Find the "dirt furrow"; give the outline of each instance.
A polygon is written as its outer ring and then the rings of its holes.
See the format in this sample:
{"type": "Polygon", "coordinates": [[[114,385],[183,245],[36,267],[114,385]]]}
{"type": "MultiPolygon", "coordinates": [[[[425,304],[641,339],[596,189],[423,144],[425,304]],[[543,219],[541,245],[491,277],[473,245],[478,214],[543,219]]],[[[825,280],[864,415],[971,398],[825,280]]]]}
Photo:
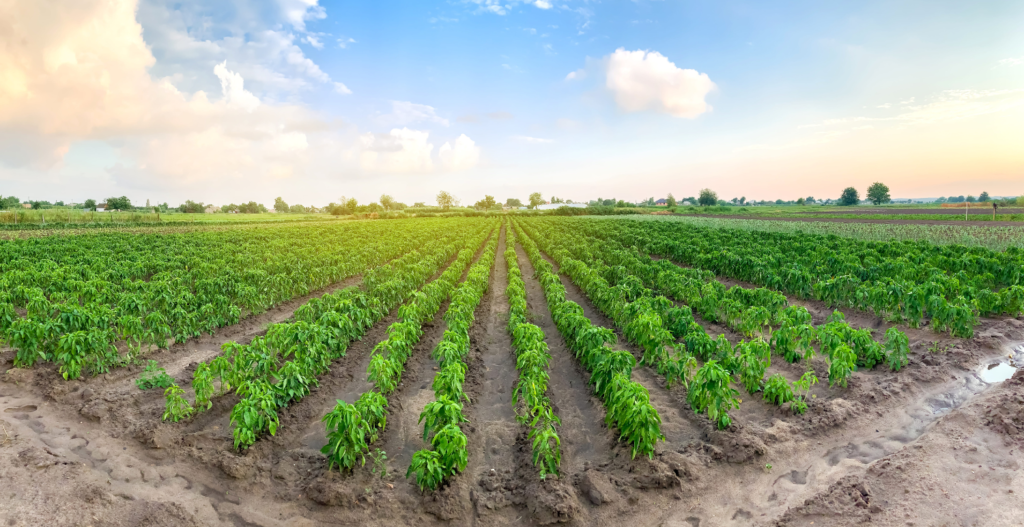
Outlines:
{"type": "Polygon", "coordinates": [[[553,320],[545,298],[542,286],[535,276],[535,270],[524,250],[517,245],[516,252],[525,285],[530,322],[543,329],[550,354],[548,393],[554,408],[562,423],[559,431],[562,447],[562,465],[565,472],[570,474],[582,472],[585,465],[607,462],[617,438],[604,424],[605,411],[601,402],[593,393],[589,383],[589,374],[582,369],[572,351],[565,342],[553,320]]]}

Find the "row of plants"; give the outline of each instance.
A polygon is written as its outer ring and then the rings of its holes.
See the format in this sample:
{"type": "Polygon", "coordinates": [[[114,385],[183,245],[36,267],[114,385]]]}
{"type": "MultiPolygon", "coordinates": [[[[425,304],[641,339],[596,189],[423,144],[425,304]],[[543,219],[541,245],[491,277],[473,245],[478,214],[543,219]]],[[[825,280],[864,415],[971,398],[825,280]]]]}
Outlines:
{"type": "Polygon", "coordinates": [[[436,279],[414,294],[398,311],[398,320],[388,327],[388,337],[374,347],[368,369],[368,379],[375,389],[364,393],[352,404],[339,400],[333,410],[322,419],[326,426],[327,443],[321,451],[327,456],[330,470],[336,466],[342,471],[351,470],[357,463],[364,464],[366,455],[386,422],[379,409],[387,407],[387,397],[397,389],[407,362],[423,333],[422,325],[426,322],[432,320],[443,303],[448,298],[473,258],[475,252],[469,247],[480,247],[488,233],[481,232],[469,241],[466,248],[461,250],[453,263],[436,279]]]}
{"type": "Polygon", "coordinates": [[[505,291],[510,306],[508,327],[516,357],[516,366],[519,376],[513,395],[513,403],[516,407],[518,423],[529,428],[528,436],[532,446],[532,461],[539,469],[541,479],[545,479],[548,474],[558,476],[561,458],[560,443],[557,427],[561,425],[561,421],[555,412],[547,395],[549,375],[548,366],[551,359],[543,330],[537,326],[528,322],[528,315],[526,291],[515,248],[517,239],[510,225],[506,230],[506,244],[505,255],[508,271],[508,283],[505,291]]]}
{"type": "Polygon", "coordinates": [[[611,347],[617,340],[611,329],[593,325],[579,304],[566,299],[566,291],[552,265],[543,258],[536,244],[522,229],[522,225],[517,220],[514,224],[517,239],[530,259],[542,288],[555,325],[583,368],[590,374],[589,381],[595,393],[603,401],[606,411],[606,424],[619,430],[619,440],[630,445],[632,458],[639,454],[653,457],[656,442],[663,439],[660,416],[652,404],[647,389],[630,378],[637,361],[629,351],[615,350],[611,347]]]}
{"type": "Polygon", "coordinates": [[[602,238],[611,237],[652,254],[804,298],[815,298],[829,303],[869,310],[892,321],[917,327],[930,320],[935,328],[963,338],[971,338],[978,316],[1004,315],[1017,316],[1024,311],[1024,252],[1014,248],[999,253],[978,247],[939,246],[924,242],[897,241],[887,242],[861,241],[831,236],[719,229],[673,222],[591,221],[570,220],[562,224],[602,238]]]}
{"type": "MultiPolygon", "coordinates": [[[[474,231],[487,227],[466,225],[462,230],[451,231],[416,251],[409,252],[395,261],[375,268],[364,274],[362,288],[352,287],[309,302],[296,311],[294,322],[272,325],[265,336],[254,338],[247,346],[231,342],[224,344],[224,354],[216,358],[206,367],[200,365],[192,379],[198,408],[209,407],[208,394],[212,393],[212,378],[219,377],[222,393],[233,389],[241,398],[230,413],[236,449],[247,447],[265,433],[276,434],[279,409],[305,396],[317,382],[316,378],[326,372],[331,361],[344,355],[347,346],[398,305],[455,255],[474,231]]],[[[177,420],[190,414],[180,388],[173,386],[167,389],[167,412],[164,419],[177,420]]],[[[380,401],[372,401],[379,413],[383,417],[380,401]]]]}
{"type": "Polygon", "coordinates": [[[438,365],[438,371],[434,376],[432,386],[436,399],[427,404],[417,420],[424,425],[423,440],[432,447],[418,450],[413,455],[405,477],[413,477],[421,490],[435,490],[453,475],[464,470],[468,462],[468,440],[460,426],[468,421],[463,412],[463,401],[470,401],[463,388],[468,366],[467,361],[470,343],[469,329],[474,322],[474,312],[488,288],[499,236],[492,236],[478,261],[470,267],[466,280],[451,294],[451,301],[443,317],[447,327],[440,341],[431,354],[438,365]]]}
{"type": "Polygon", "coordinates": [[[794,387],[817,382],[812,369],[800,380],[792,384],[779,374],[765,381],[764,374],[771,365],[771,348],[791,362],[802,358],[810,362],[817,342],[828,362],[830,385],[844,385],[857,366],[869,368],[884,362],[896,371],[907,363],[907,337],[895,327],[887,332],[885,345],[875,342],[869,329],[853,330],[837,311],[820,329],[811,325],[811,316],[803,307],[787,306],[784,296],[764,291],[729,290],[740,294],[720,295],[724,288],[716,281],[702,282],[709,277],[706,272],[682,269],[668,262],[651,260],[634,249],[627,250],[615,243],[587,237],[567,229],[559,229],[556,237],[552,224],[531,222],[531,229],[569,278],[581,288],[600,310],[610,317],[629,339],[643,349],[645,363],[656,367],[669,383],[679,382],[687,387],[689,400],[695,411],[706,414],[721,427],[729,426],[728,411],[739,404],[728,382],[735,375],[751,395],[764,389],[764,400],[776,404],[792,403],[791,408],[799,414],[806,410],[806,402],[793,396],[794,387]],[[742,341],[734,347],[723,335],[713,340],[694,319],[689,305],[678,306],[644,286],[642,276],[678,299],[696,307],[703,316],[720,317],[730,303],[750,306],[743,310],[734,310],[752,341],[742,341]],[[696,358],[705,363],[689,381],[697,363],[696,358]],[[762,330],[766,330],[770,341],[763,339],[762,330]],[[616,262],[614,266],[605,265],[605,261],[616,262]]]}
{"type": "Polygon", "coordinates": [[[0,244],[0,338],[16,350],[15,366],[30,367],[40,360],[56,362],[67,379],[77,378],[84,371],[99,374],[130,361],[152,346],[162,348],[238,322],[242,317],[321,288],[398,257],[449,230],[467,225],[467,220],[431,220],[399,230],[385,229],[379,224],[311,225],[164,234],[101,234],[66,237],[33,238],[0,244]]]}

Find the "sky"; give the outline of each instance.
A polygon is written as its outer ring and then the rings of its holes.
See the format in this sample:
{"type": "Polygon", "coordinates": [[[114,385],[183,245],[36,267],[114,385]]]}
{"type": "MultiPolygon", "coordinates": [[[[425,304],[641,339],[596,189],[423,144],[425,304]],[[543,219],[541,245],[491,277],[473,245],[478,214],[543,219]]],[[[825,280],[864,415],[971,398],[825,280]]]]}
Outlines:
{"type": "Polygon", "coordinates": [[[880,1],[843,2],[486,0],[409,1],[259,0],[0,0],[0,194],[35,200],[78,202],[126,194],[135,204],[192,201],[218,204],[275,200],[321,206],[347,195],[367,204],[386,192],[404,203],[430,202],[444,189],[469,205],[487,195],[525,200],[532,191],[577,201],[611,197],[627,200],[694,195],[707,186],[726,199],[838,198],[845,186],[864,191],[874,180],[886,183],[897,198],[1024,193],[1024,2],[880,1]]]}

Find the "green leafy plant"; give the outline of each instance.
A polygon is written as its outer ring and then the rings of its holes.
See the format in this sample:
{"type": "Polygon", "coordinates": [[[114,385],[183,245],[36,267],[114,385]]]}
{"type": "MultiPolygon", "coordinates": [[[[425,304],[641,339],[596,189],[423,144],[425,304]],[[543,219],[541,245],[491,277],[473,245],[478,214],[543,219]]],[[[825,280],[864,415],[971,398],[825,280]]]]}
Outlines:
{"type": "Polygon", "coordinates": [[[196,369],[193,374],[192,388],[195,394],[195,409],[200,412],[210,409],[212,406],[211,398],[214,396],[215,390],[213,383],[214,373],[208,364],[204,362],[197,365],[196,369]]]}
{"type": "Polygon", "coordinates": [[[162,419],[176,422],[191,417],[194,411],[193,407],[189,403],[183,396],[184,392],[179,386],[173,384],[165,390],[166,406],[162,419]]]}
{"type": "Polygon", "coordinates": [[[767,379],[763,391],[763,401],[779,406],[795,399],[792,388],[788,380],[780,374],[774,374],[767,379]]]}
{"type": "Polygon", "coordinates": [[[141,390],[146,390],[154,388],[158,388],[165,389],[174,384],[174,379],[168,375],[156,360],[149,360],[144,370],[135,382],[136,386],[141,390]]]}
{"type": "Polygon", "coordinates": [[[885,362],[892,371],[898,371],[909,363],[908,355],[909,353],[909,338],[902,332],[895,328],[891,328],[886,331],[886,342],[885,347],[886,355],[885,362]]]}
{"type": "Polygon", "coordinates": [[[387,479],[388,476],[387,455],[385,451],[379,448],[370,454],[373,464],[371,470],[373,474],[377,475],[382,479],[387,479]]]}
{"type": "Polygon", "coordinates": [[[444,481],[446,474],[439,452],[429,450],[419,450],[414,453],[411,463],[406,473],[406,477],[414,476],[415,480],[421,491],[428,489],[434,490],[444,481]]]}
{"type": "Polygon", "coordinates": [[[810,388],[819,382],[813,371],[808,370],[804,373],[799,380],[792,383],[795,394],[790,406],[791,409],[794,413],[801,414],[805,413],[808,408],[806,399],[810,392],[810,388]]]}
{"type": "Polygon", "coordinates": [[[711,360],[698,370],[695,375],[688,394],[688,398],[692,408],[698,413],[707,413],[708,417],[721,429],[725,429],[732,423],[728,415],[728,411],[739,407],[738,392],[730,386],[731,378],[728,372],[715,361],[711,360]]]}

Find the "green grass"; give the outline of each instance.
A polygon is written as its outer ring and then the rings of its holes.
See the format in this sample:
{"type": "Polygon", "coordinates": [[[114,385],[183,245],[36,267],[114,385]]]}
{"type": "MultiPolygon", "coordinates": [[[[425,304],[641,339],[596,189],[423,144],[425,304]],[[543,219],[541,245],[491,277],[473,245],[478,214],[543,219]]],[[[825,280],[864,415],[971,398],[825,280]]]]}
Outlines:
{"type": "Polygon", "coordinates": [[[1024,248],[1024,228],[1013,226],[942,225],[836,222],[812,222],[773,221],[769,219],[737,219],[689,216],[636,215],[632,216],[593,216],[588,218],[601,219],[626,218],[641,221],[680,221],[708,227],[792,233],[830,234],[864,240],[886,241],[891,240],[923,240],[942,245],[954,244],[985,247],[992,250],[1002,251],[1009,247],[1024,248]]]}

